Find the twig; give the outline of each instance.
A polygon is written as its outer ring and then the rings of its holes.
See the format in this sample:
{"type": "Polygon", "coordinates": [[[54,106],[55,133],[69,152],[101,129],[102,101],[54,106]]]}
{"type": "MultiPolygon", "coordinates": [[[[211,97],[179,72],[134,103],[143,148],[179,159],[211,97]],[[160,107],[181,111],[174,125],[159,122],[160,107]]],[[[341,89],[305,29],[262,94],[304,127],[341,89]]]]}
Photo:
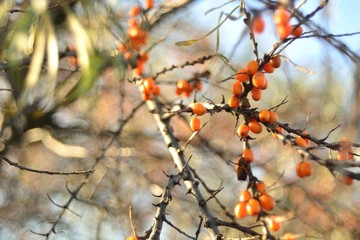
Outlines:
{"type": "Polygon", "coordinates": [[[12,161],[6,157],[2,155],[0,155],[0,159],[6,162],[10,165],[20,169],[20,170],[37,173],[39,174],[56,175],[88,175],[93,172],[95,171],[95,170],[77,171],[65,172],[55,171],[41,170],[29,168],[21,165],[17,163],[12,161]]]}

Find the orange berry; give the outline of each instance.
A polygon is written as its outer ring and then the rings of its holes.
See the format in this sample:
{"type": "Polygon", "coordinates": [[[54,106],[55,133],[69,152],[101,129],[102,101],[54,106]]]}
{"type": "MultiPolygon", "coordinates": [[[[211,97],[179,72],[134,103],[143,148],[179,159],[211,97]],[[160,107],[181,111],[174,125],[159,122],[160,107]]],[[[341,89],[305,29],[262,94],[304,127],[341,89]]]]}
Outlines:
{"type": "Polygon", "coordinates": [[[308,162],[299,162],[296,166],[296,172],[299,177],[302,178],[306,177],[311,175],[312,171],[312,167],[310,163],[308,162]]]}
{"type": "Polygon", "coordinates": [[[290,233],[285,233],[282,237],[281,239],[284,240],[297,240],[297,238],[294,234],[290,233]]]}
{"type": "Polygon", "coordinates": [[[249,129],[248,125],[244,124],[242,124],[238,127],[237,131],[237,135],[239,135],[239,136],[244,138],[245,137],[247,136],[250,129],[249,129]]]}
{"type": "Polygon", "coordinates": [[[136,19],[134,18],[130,18],[128,21],[128,26],[131,27],[138,27],[138,23],[136,19]]]}
{"type": "Polygon", "coordinates": [[[229,99],[228,104],[231,108],[235,108],[239,107],[239,97],[237,96],[233,96],[229,99]]]}
{"type": "Polygon", "coordinates": [[[251,26],[253,32],[257,33],[261,33],[263,32],[265,27],[265,23],[261,16],[257,15],[256,15],[253,20],[251,26]]]}
{"type": "Polygon", "coordinates": [[[252,216],[257,215],[259,214],[261,209],[260,204],[257,199],[251,198],[253,199],[250,199],[247,203],[246,209],[248,214],[252,216]]]}
{"type": "Polygon", "coordinates": [[[281,223],[277,221],[275,217],[273,216],[272,216],[268,218],[268,228],[272,231],[278,231],[281,227],[281,223]]]}
{"type": "Polygon", "coordinates": [[[192,109],[193,113],[199,116],[201,116],[205,114],[206,113],[206,109],[204,105],[201,103],[194,103],[192,109]]]}
{"type": "Polygon", "coordinates": [[[129,13],[128,11],[129,16],[134,17],[138,15],[142,12],[142,8],[141,7],[137,5],[138,6],[132,6],[134,7],[130,8],[129,13]]]}
{"type": "Polygon", "coordinates": [[[246,70],[247,69],[240,69],[236,74],[235,78],[240,82],[245,82],[249,80],[249,76],[246,70]]]}
{"type": "Polygon", "coordinates": [[[200,119],[196,117],[192,118],[190,121],[190,125],[191,129],[195,132],[195,131],[199,131],[201,127],[200,119]]]}
{"type": "Polygon", "coordinates": [[[259,117],[258,115],[259,121],[260,121],[264,123],[268,122],[270,117],[270,114],[268,110],[265,109],[259,112],[259,117]]]}
{"type": "Polygon", "coordinates": [[[153,94],[152,93],[148,93],[142,92],[141,97],[142,95],[142,99],[145,101],[148,100],[152,100],[153,98],[153,94]]]}
{"type": "Polygon", "coordinates": [[[135,236],[131,236],[131,237],[126,238],[126,240],[137,240],[139,239],[135,236]]]}
{"type": "Polygon", "coordinates": [[[262,127],[260,123],[256,121],[250,121],[248,125],[250,130],[251,131],[256,134],[257,134],[261,133],[262,129],[262,127]]]}
{"type": "Polygon", "coordinates": [[[155,82],[153,78],[147,78],[145,79],[143,84],[145,89],[150,91],[154,91],[153,90],[155,87],[155,82]]]}
{"type": "Polygon", "coordinates": [[[153,93],[155,96],[159,96],[161,91],[159,86],[155,85],[154,90],[153,88],[153,93]]]}
{"type": "Polygon", "coordinates": [[[258,88],[254,87],[253,87],[251,91],[251,95],[254,101],[259,101],[261,99],[262,95],[262,90],[258,88]]]}
{"type": "Polygon", "coordinates": [[[261,182],[256,183],[256,187],[257,191],[261,194],[266,194],[267,187],[264,183],[264,182],[261,181],[261,182]]]}
{"type": "Polygon", "coordinates": [[[242,156],[246,161],[248,163],[252,162],[254,159],[254,155],[252,150],[250,149],[245,149],[244,151],[243,149],[242,156]]]}
{"type": "Polygon", "coordinates": [[[269,112],[270,116],[268,122],[271,124],[275,124],[277,122],[278,118],[277,114],[273,111],[270,110],[269,112]]]}
{"type": "Polygon", "coordinates": [[[246,67],[246,71],[251,75],[256,73],[258,69],[258,65],[259,66],[257,61],[253,60],[251,61],[249,61],[246,67]]]}
{"type": "Polygon", "coordinates": [[[275,202],[273,198],[269,195],[265,194],[262,194],[259,198],[260,204],[262,208],[268,211],[272,210],[275,206],[275,202]]]}
{"type": "Polygon", "coordinates": [[[290,20],[290,16],[288,12],[284,9],[283,8],[279,8],[279,9],[275,11],[274,16],[274,23],[277,25],[283,25],[288,24],[290,20]]]}
{"type": "Polygon", "coordinates": [[[270,64],[275,68],[279,68],[281,64],[281,59],[279,55],[274,56],[272,59],[271,57],[270,64]]]}
{"type": "Polygon", "coordinates": [[[350,186],[348,185],[352,185],[353,181],[353,179],[349,176],[345,175],[341,175],[341,180],[344,184],[350,186]]]}
{"type": "Polygon", "coordinates": [[[186,90],[182,92],[184,96],[188,98],[188,96],[189,98],[192,92],[192,90],[186,90]]]}
{"type": "Polygon", "coordinates": [[[263,66],[263,70],[267,73],[273,73],[274,71],[274,67],[270,64],[272,63],[268,62],[263,66]]]}
{"type": "Polygon", "coordinates": [[[240,218],[242,218],[246,216],[247,214],[247,202],[239,202],[235,207],[234,214],[235,212],[235,217],[240,218]]]}
{"type": "Polygon", "coordinates": [[[203,90],[202,89],[202,82],[201,81],[197,81],[196,84],[196,89],[199,91],[203,90]]]}
{"type": "Polygon", "coordinates": [[[277,133],[279,133],[283,134],[283,128],[279,127],[274,128],[277,129],[275,130],[277,131],[272,133],[275,138],[278,138],[277,133]]]}
{"type": "Polygon", "coordinates": [[[145,0],[145,3],[144,4],[146,9],[149,10],[153,8],[154,6],[154,1],[152,0],[145,0]]]}
{"type": "Polygon", "coordinates": [[[349,150],[348,148],[347,156],[349,160],[353,160],[354,158],[354,154],[352,146],[349,150]]]}
{"type": "Polygon", "coordinates": [[[232,94],[235,95],[241,95],[243,88],[242,84],[240,83],[242,82],[236,81],[234,83],[233,81],[232,88],[232,94]]]}
{"type": "Polygon", "coordinates": [[[300,136],[298,136],[295,138],[295,142],[298,146],[303,147],[305,148],[308,145],[305,139],[300,136]]]}
{"type": "Polygon", "coordinates": [[[354,159],[353,150],[352,148],[348,149],[344,149],[339,151],[338,150],[337,159],[341,161],[344,160],[352,160],[354,159]]]}
{"type": "Polygon", "coordinates": [[[288,37],[292,31],[292,27],[288,25],[277,25],[276,28],[277,33],[279,36],[279,38],[283,40],[284,39],[288,37]]]}
{"type": "Polygon", "coordinates": [[[78,58],[74,56],[70,56],[69,59],[70,63],[74,66],[77,67],[78,65],[78,58]]]}
{"type": "Polygon", "coordinates": [[[296,28],[295,29],[293,25],[292,27],[293,29],[291,35],[294,35],[292,36],[297,37],[301,36],[301,35],[303,32],[303,28],[300,26],[299,26],[296,28]]]}
{"type": "Polygon", "coordinates": [[[345,137],[344,137],[340,139],[340,147],[344,149],[347,149],[351,147],[352,145],[349,139],[345,137]]]}
{"type": "Polygon", "coordinates": [[[268,85],[267,80],[264,73],[260,72],[256,72],[253,76],[252,78],[252,82],[254,86],[254,87],[258,88],[262,90],[266,89],[268,85]]]}
{"type": "Polygon", "coordinates": [[[251,193],[247,190],[245,190],[241,192],[240,197],[240,202],[246,202],[250,200],[251,198],[251,193]]]}
{"type": "MultiPolygon", "coordinates": [[[[309,144],[310,140],[308,138],[304,138],[305,141],[307,145],[309,144]]],[[[310,134],[306,131],[301,132],[305,135],[310,134]]]]}
{"type": "Polygon", "coordinates": [[[190,84],[188,83],[189,82],[183,79],[182,79],[178,81],[176,86],[178,87],[176,88],[182,89],[182,91],[190,89],[190,84]]]}

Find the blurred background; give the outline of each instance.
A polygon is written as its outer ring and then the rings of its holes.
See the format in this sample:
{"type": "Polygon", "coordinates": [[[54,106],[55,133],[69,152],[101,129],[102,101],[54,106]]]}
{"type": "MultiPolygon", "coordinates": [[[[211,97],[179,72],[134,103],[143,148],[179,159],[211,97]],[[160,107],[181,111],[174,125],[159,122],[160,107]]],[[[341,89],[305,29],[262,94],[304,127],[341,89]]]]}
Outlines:
{"type": "MultiPolygon", "coordinates": [[[[151,228],[159,199],[154,196],[161,194],[168,180],[165,174],[177,174],[174,164],[151,113],[143,102],[137,85],[129,81],[136,77],[132,68],[135,57],[128,58],[117,48],[127,42],[129,10],[137,4],[145,8],[143,1],[49,1],[0,1],[0,122],[1,126],[0,145],[1,155],[19,164],[33,169],[65,172],[95,169],[91,175],[49,175],[22,171],[4,161],[0,161],[0,239],[45,239],[31,231],[47,235],[49,239],[125,239],[133,234],[128,208],[132,206],[132,221],[139,236],[151,228]],[[68,203],[70,198],[69,211],[64,211],[53,203],[63,206],[68,203]],[[79,194],[73,200],[71,192],[79,188],[79,194]],[[56,222],[56,234],[50,232],[56,222]]],[[[314,138],[323,138],[337,126],[341,126],[329,135],[328,142],[338,142],[342,136],[359,143],[360,83],[358,68],[360,49],[360,35],[336,37],[327,34],[347,34],[360,31],[360,15],[356,12],[360,7],[359,1],[333,0],[303,26],[305,32],[326,37],[312,37],[295,40],[281,52],[282,66],[268,77],[269,86],[258,103],[250,99],[251,106],[259,110],[274,107],[286,98],[288,102],[277,109],[280,122],[290,124],[293,128],[306,129],[314,138]]],[[[176,66],[217,52],[228,58],[228,65],[219,57],[214,57],[204,63],[175,69],[159,76],[155,81],[161,89],[160,100],[168,107],[181,103],[187,105],[193,102],[195,91],[188,98],[176,94],[176,83],[181,79],[195,79],[202,82],[202,90],[196,93],[196,101],[206,102],[210,99],[216,103],[231,97],[231,81],[220,81],[231,76],[255,57],[249,31],[242,18],[229,18],[216,32],[190,46],[176,46],[176,42],[200,38],[216,27],[221,19],[239,5],[239,1],[205,1],[165,0],[156,2],[154,7],[138,16],[148,39],[137,54],[146,52],[149,58],[143,69],[144,77],[154,76],[165,68],[176,66]]],[[[275,236],[288,232],[303,234],[301,239],[359,239],[360,196],[358,181],[347,187],[326,169],[313,162],[313,175],[301,180],[296,176],[295,164],[301,160],[298,153],[264,129],[252,144],[255,155],[253,171],[255,175],[269,186],[269,194],[276,200],[277,206],[271,213],[280,216],[283,228],[275,236]]],[[[208,123],[186,148],[185,157],[192,156],[190,164],[210,189],[224,188],[216,197],[231,214],[246,183],[237,181],[233,162],[242,150],[242,145],[235,133],[237,117],[225,112],[212,115],[206,114],[200,120],[208,123]]],[[[194,236],[200,221],[197,207],[184,185],[175,188],[167,211],[169,220],[189,235],[194,236]]],[[[270,51],[278,39],[273,21],[275,1],[245,1],[246,10],[253,15],[258,14],[265,20],[264,32],[255,34],[260,59],[270,51]]],[[[188,124],[190,113],[182,113],[170,119],[174,133],[183,145],[193,133],[188,124]]],[[[322,1],[294,1],[294,6],[304,3],[298,10],[304,16],[314,11],[322,1]]],[[[165,223],[160,239],[188,239],[165,223]]],[[[253,227],[254,231],[263,231],[254,216],[238,220],[241,225],[253,227]]],[[[214,201],[208,201],[213,214],[222,219],[227,219],[225,211],[214,201]]],[[[324,158],[336,158],[336,153],[320,147],[315,153],[324,158]]],[[[242,233],[226,228],[221,228],[222,235],[233,237],[245,237],[242,233]]],[[[202,229],[199,239],[210,239],[206,231],[202,229]]],[[[294,17],[291,21],[295,25],[299,20],[294,17]]],[[[233,16],[241,14],[238,9],[233,16]]],[[[202,185],[205,196],[209,197],[202,185]]]]}

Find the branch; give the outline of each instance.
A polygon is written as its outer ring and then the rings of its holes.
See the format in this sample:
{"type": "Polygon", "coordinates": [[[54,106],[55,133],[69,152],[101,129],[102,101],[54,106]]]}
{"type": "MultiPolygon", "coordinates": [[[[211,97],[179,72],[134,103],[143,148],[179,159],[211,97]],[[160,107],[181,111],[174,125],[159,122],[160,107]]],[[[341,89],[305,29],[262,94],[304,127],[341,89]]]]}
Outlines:
{"type": "Polygon", "coordinates": [[[0,159],[6,162],[10,165],[20,169],[21,170],[36,173],[40,174],[55,175],[88,175],[93,172],[94,172],[94,169],[90,170],[82,171],[62,172],[55,171],[41,170],[29,168],[21,165],[17,163],[12,161],[6,157],[2,155],[0,155],[0,159]]]}
{"type": "Polygon", "coordinates": [[[176,175],[171,175],[170,174],[168,183],[165,188],[162,194],[161,200],[160,201],[156,206],[158,207],[154,220],[151,231],[151,234],[149,238],[151,240],[156,240],[160,239],[161,229],[162,231],[163,222],[166,221],[166,208],[171,200],[172,200],[172,191],[176,185],[179,185],[180,180],[184,179],[183,173],[181,172],[176,175]]]}

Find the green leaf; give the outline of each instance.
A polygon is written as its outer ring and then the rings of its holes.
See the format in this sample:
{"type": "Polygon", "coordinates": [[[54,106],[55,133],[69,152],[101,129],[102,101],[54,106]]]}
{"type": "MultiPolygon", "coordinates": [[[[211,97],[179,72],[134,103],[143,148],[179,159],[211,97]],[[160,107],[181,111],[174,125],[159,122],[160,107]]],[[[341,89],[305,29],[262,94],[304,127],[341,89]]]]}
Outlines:
{"type": "Polygon", "coordinates": [[[97,55],[93,55],[90,57],[90,61],[88,70],[84,72],[78,83],[75,86],[67,95],[64,102],[68,103],[72,102],[88,93],[91,89],[104,68],[107,64],[107,60],[97,55]]]}

